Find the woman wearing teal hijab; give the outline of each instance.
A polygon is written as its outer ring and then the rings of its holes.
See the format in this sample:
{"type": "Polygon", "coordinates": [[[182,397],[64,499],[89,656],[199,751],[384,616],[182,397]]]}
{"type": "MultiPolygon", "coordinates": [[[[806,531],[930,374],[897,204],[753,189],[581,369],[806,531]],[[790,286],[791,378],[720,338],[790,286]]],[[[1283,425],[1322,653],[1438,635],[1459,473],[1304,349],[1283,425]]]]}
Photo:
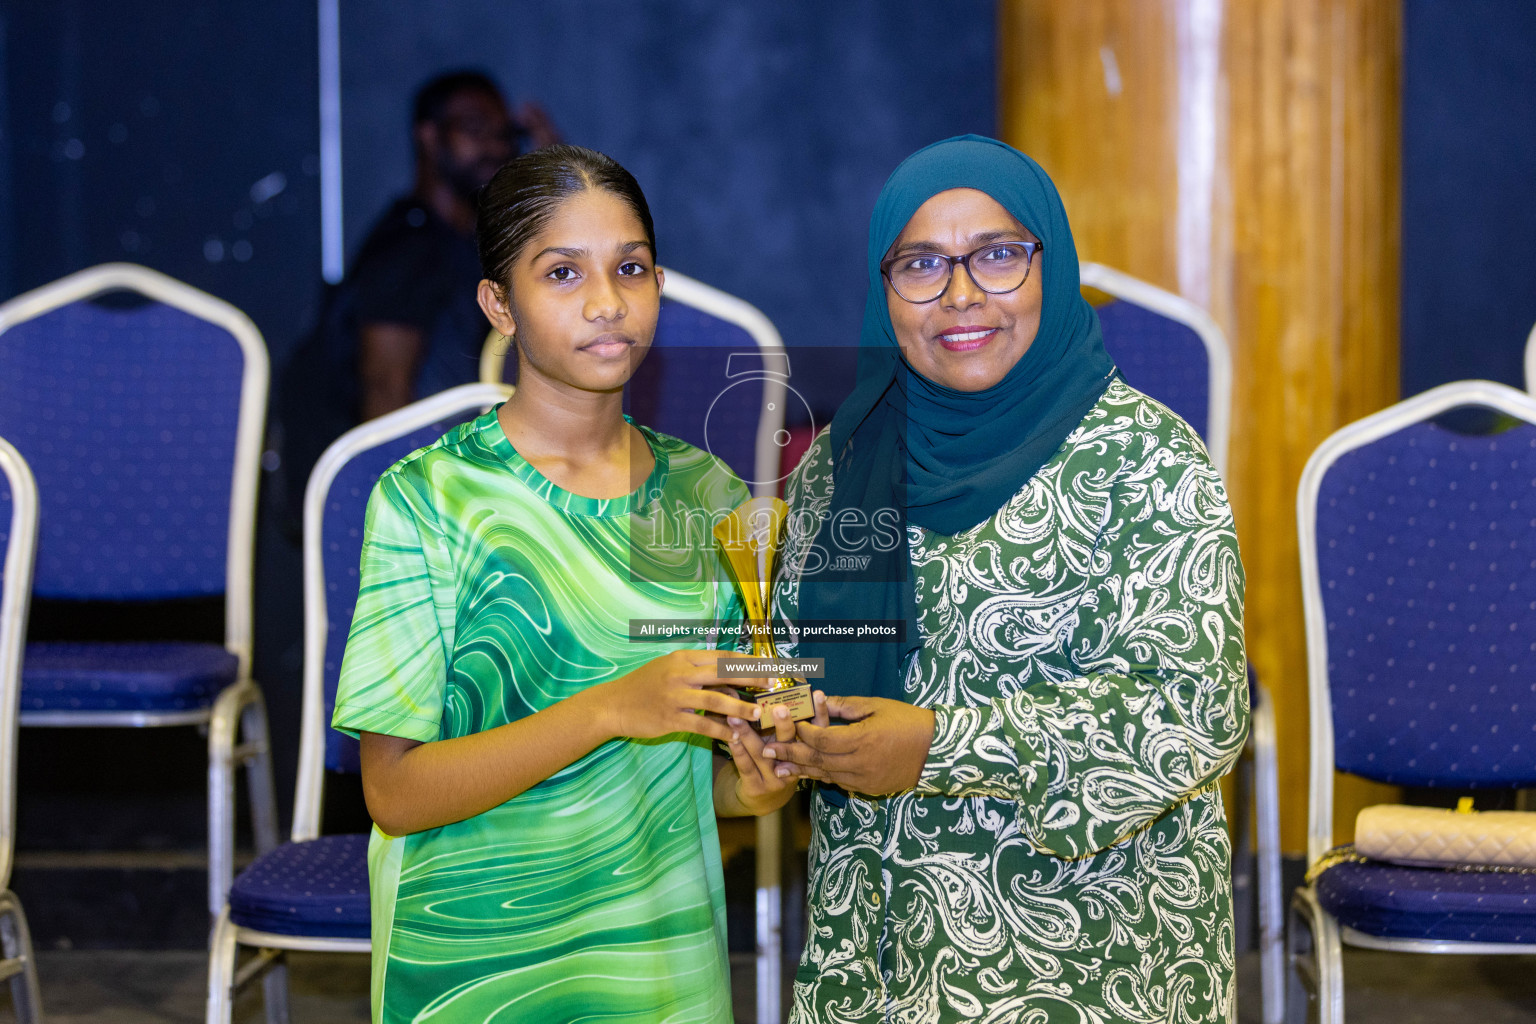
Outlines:
{"type": "Polygon", "coordinates": [[[1242,633],[1243,575],[1225,491],[1198,436],[1175,414],[1121,382],[1103,348],[1096,315],[1080,294],[1077,258],[1062,202],[1044,171],[1024,154],[991,139],[968,135],[929,146],[903,161],[885,185],[872,218],[859,384],[788,482],[792,514],[774,597],[779,614],[804,632],[795,654],[827,659],[817,719],[772,745],[782,768],[815,780],[807,942],[796,979],[794,1021],[1221,1021],[1235,1018],[1229,846],[1217,781],[1236,757],[1248,728],[1242,633]],[[824,619],[876,620],[901,627],[901,638],[876,645],[815,639],[824,619]]]}

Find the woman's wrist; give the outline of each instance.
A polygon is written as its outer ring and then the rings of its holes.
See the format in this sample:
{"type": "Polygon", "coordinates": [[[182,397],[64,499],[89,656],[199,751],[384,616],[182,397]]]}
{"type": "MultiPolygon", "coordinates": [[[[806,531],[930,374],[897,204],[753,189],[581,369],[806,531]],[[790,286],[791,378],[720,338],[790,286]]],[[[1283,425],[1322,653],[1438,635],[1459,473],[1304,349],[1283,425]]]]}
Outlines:
{"type": "Polygon", "coordinates": [[[594,748],[620,736],[622,725],[611,698],[613,693],[613,681],[590,686],[565,700],[575,714],[593,730],[594,748]]]}
{"type": "Polygon", "coordinates": [[[733,817],[744,816],[752,814],[745,806],[740,793],[741,776],[733,760],[725,759],[715,775],[713,786],[713,801],[716,815],[720,817],[733,817]]]}

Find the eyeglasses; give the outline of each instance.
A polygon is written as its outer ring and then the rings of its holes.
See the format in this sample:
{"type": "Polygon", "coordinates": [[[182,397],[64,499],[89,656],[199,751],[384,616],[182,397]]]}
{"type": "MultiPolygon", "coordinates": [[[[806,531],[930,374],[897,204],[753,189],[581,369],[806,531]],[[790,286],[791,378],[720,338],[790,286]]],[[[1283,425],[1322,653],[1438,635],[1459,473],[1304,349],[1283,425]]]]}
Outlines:
{"type": "Polygon", "coordinates": [[[975,286],[990,294],[1005,294],[1022,286],[1030,272],[1033,256],[1043,248],[1042,243],[1034,241],[991,242],[963,255],[955,256],[930,252],[906,253],[881,262],[881,271],[899,297],[914,304],[930,302],[940,297],[948,289],[956,264],[963,265],[975,286]]]}

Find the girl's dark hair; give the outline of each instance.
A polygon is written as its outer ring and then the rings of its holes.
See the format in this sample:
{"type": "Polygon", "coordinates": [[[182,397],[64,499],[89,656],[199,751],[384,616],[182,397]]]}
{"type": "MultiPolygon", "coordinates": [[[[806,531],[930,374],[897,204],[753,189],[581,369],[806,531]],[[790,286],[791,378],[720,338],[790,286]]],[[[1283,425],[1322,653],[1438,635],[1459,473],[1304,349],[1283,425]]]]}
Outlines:
{"type": "Polygon", "coordinates": [[[588,189],[603,189],[624,201],[640,219],[654,260],[657,251],[653,221],[645,198],[635,178],[611,157],[587,148],[564,144],[545,147],[512,159],[499,170],[479,194],[476,235],[479,257],[484,277],[506,288],[514,262],[567,198],[588,189]]]}

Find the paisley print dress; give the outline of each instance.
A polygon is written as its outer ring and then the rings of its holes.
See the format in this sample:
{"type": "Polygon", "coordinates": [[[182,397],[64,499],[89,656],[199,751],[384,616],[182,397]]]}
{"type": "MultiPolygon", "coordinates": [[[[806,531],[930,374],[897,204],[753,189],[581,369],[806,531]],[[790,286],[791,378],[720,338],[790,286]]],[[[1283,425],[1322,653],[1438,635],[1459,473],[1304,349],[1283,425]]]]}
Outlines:
{"type": "MultiPolygon", "coordinates": [[[[933,742],[917,788],[886,798],[813,799],[808,936],[796,979],[792,1020],[799,1024],[865,1024],[869,1022],[1172,1022],[1235,1021],[1230,847],[1217,780],[1235,760],[1249,727],[1242,620],[1244,578],[1225,489],[1196,433],[1165,407],[1116,380],[1053,457],[993,517],[952,538],[909,526],[923,644],[904,677],[907,699],[936,712],[933,742]]],[[[832,491],[829,443],[823,432],[789,482],[788,497],[796,509],[824,518],[832,491]]],[[[788,540],[774,594],[779,615],[793,622],[808,542],[805,530],[788,540]]]]}

